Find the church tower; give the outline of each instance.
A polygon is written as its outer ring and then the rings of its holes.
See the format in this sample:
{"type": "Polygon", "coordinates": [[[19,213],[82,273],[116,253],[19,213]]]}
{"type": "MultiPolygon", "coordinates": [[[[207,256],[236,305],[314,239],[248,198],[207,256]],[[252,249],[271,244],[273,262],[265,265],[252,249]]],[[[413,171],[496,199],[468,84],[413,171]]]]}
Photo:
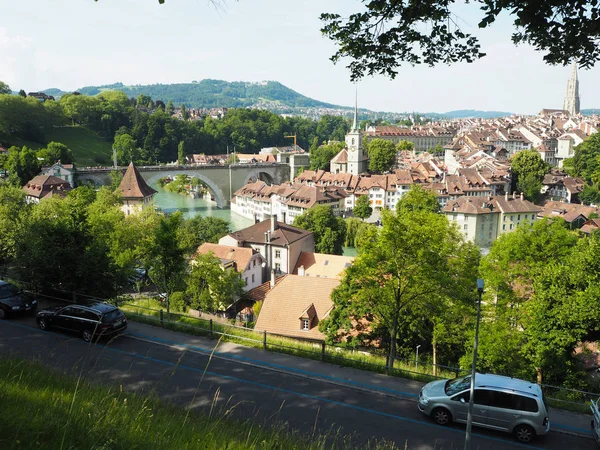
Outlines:
{"type": "Polygon", "coordinates": [[[563,108],[565,110],[572,116],[578,115],[580,111],[579,85],[577,73],[577,65],[575,61],[573,64],[572,75],[570,79],[568,80],[566,93],[563,108]]]}
{"type": "Polygon", "coordinates": [[[346,136],[345,139],[347,149],[348,173],[353,175],[357,175],[365,171],[363,150],[362,145],[362,134],[358,126],[357,94],[356,93],[354,116],[352,128],[346,136]]]}

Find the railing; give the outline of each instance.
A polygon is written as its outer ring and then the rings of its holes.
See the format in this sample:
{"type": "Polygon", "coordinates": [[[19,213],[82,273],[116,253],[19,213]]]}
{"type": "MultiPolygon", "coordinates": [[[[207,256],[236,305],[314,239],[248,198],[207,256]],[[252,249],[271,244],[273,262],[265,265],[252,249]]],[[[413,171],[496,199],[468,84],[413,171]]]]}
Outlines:
{"type": "MultiPolygon", "coordinates": [[[[144,166],[137,166],[138,170],[143,172],[173,170],[182,170],[215,169],[233,167],[231,168],[238,167],[242,168],[249,167],[270,167],[287,166],[286,164],[273,162],[274,163],[264,163],[245,163],[223,164],[201,164],[179,165],[166,165],[144,166]]],[[[96,173],[107,173],[116,169],[112,166],[99,166],[97,167],[88,167],[76,168],[75,171],[77,174],[96,173]]],[[[127,169],[127,166],[117,166],[116,170],[123,170],[127,169]]]]}
{"type": "MultiPolygon", "coordinates": [[[[369,351],[365,349],[353,349],[330,345],[320,341],[289,337],[232,324],[225,324],[209,319],[204,319],[136,304],[132,297],[122,298],[110,301],[118,306],[134,320],[192,334],[213,338],[221,337],[229,341],[256,348],[318,360],[394,376],[426,381],[435,379],[450,378],[467,374],[471,371],[455,367],[403,358],[395,358],[393,364],[388,366],[386,355],[382,352],[369,351]],[[438,375],[433,375],[435,366],[438,375]]],[[[589,414],[591,401],[600,400],[600,394],[592,392],[545,384],[541,384],[542,389],[551,406],[589,414]]],[[[76,301],[61,297],[36,294],[49,300],[71,303],[76,301]]],[[[106,299],[85,295],[77,294],[77,298],[107,302],[106,299]]],[[[152,300],[146,299],[149,305],[152,300]]]]}

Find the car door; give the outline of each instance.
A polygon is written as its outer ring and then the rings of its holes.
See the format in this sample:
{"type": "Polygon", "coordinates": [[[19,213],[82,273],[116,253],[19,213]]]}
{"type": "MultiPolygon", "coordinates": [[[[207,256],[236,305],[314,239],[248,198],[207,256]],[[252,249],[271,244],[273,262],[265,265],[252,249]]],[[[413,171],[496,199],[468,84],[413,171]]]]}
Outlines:
{"type": "Polygon", "coordinates": [[[527,399],[533,402],[535,408],[537,409],[537,404],[534,399],[528,399],[521,396],[506,392],[496,391],[493,396],[488,416],[488,424],[493,428],[505,431],[511,431],[513,423],[522,417],[531,415],[532,414],[518,408],[522,406],[529,406],[529,402],[525,405],[524,403],[527,399]],[[523,402],[519,400],[523,398],[523,402]]]}
{"type": "Polygon", "coordinates": [[[493,391],[488,389],[475,389],[474,403],[473,408],[473,424],[482,425],[488,425],[489,404],[491,401],[493,391]]]}
{"type": "Polygon", "coordinates": [[[56,313],[52,319],[52,326],[55,327],[69,330],[72,326],[73,315],[75,314],[75,307],[71,306],[66,306],[68,307],[63,308],[56,313]]]}
{"type": "Polygon", "coordinates": [[[470,395],[470,391],[466,390],[456,395],[451,398],[452,401],[453,419],[458,422],[467,422],[468,406],[470,395]]]}
{"type": "MultiPolygon", "coordinates": [[[[487,414],[488,408],[487,404],[489,396],[488,390],[482,389],[475,389],[475,393],[472,416],[473,424],[484,425],[487,423],[487,414]]],[[[470,391],[465,391],[459,394],[458,394],[451,398],[454,412],[454,420],[460,422],[467,422],[468,414],[468,407],[470,396],[470,391]]]]}

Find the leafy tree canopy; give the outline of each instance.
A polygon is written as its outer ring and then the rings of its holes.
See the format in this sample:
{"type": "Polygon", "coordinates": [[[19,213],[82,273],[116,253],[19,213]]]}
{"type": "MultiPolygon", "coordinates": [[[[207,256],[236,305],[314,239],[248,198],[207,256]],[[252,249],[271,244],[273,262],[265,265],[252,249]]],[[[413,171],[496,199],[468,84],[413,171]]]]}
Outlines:
{"type": "Polygon", "coordinates": [[[435,195],[433,192],[425,190],[418,183],[411,186],[410,190],[403,195],[396,205],[396,209],[398,212],[403,214],[415,211],[426,211],[435,213],[439,211],[439,204],[435,195]]]}
{"type": "Polygon", "coordinates": [[[11,90],[9,86],[9,85],[2,81],[0,81],[0,94],[11,94],[12,91],[11,90]]]}
{"type": "Polygon", "coordinates": [[[311,147],[310,158],[310,170],[329,170],[330,164],[331,159],[341,150],[345,147],[345,142],[334,142],[334,143],[323,145],[313,149],[311,147]]]}
{"type": "Polygon", "coordinates": [[[370,201],[368,195],[362,195],[357,198],[355,206],[353,209],[353,214],[357,217],[363,220],[370,217],[373,211],[372,207],[370,205],[370,201]]]}
{"type": "Polygon", "coordinates": [[[391,170],[396,166],[396,146],[392,141],[381,139],[374,139],[369,142],[367,151],[369,156],[369,170],[372,172],[380,173],[391,170]]]}
{"type": "MultiPolygon", "coordinates": [[[[422,64],[433,66],[442,63],[472,62],[484,56],[477,37],[461,29],[461,18],[457,15],[458,3],[454,0],[424,0],[417,2],[412,1],[371,0],[363,2],[362,9],[346,18],[334,13],[325,13],[320,16],[324,24],[321,31],[338,45],[339,49],[331,58],[334,62],[350,57],[351,80],[356,80],[366,75],[383,74],[392,78],[396,77],[398,67],[405,63],[413,65],[422,64]]],[[[600,14],[600,5],[595,1],[573,0],[562,0],[549,3],[545,0],[476,0],[465,6],[469,8],[479,7],[481,14],[478,27],[482,29],[492,25],[501,14],[507,13],[514,17],[515,31],[512,36],[513,44],[526,43],[543,52],[545,63],[565,65],[576,59],[582,67],[591,68],[600,57],[600,30],[597,25],[600,14]]]]}
{"type": "Polygon", "coordinates": [[[326,205],[317,205],[294,219],[293,225],[313,232],[316,252],[321,253],[341,255],[344,252],[342,247],[345,240],[346,226],[344,219],[335,216],[331,207],[326,205]]]}

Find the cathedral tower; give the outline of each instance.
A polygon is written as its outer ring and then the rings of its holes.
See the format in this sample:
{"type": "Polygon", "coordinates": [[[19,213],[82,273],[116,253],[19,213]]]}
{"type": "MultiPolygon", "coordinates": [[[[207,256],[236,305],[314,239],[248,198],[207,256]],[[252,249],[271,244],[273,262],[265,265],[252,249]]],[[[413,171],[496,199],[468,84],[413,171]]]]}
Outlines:
{"type": "Polygon", "coordinates": [[[573,64],[572,75],[570,79],[568,80],[566,93],[563,108],[565,110],[572,116],[578,115],[580,111],[579,85],[577,73],[577,65],[575,61],[573,64]]]}

